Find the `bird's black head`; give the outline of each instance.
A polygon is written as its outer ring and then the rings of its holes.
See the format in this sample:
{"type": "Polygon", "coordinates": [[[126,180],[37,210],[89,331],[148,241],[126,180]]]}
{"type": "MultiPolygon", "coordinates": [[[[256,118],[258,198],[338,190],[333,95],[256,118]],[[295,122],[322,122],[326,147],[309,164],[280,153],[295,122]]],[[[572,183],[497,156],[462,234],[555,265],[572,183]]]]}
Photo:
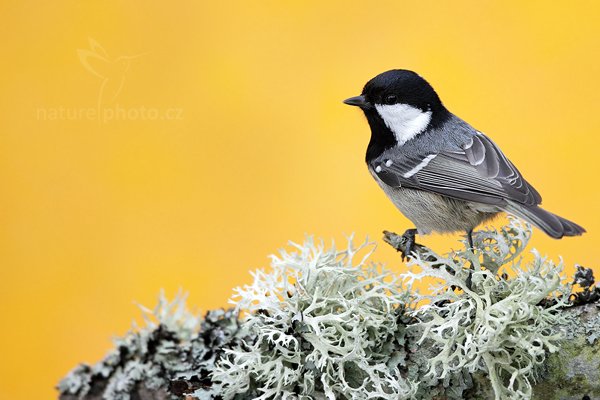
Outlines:
{"type": "Polygon", "coordinates": [[[368,110],[373,108],[377,105],[389,105],[402,104],[411,106],[424,112],[445,109],[437,94],[431,85],[419,75],[413,71],[400,69],[395,69],[380,74],[368,81],[364,87],[361,96],[357,96],[343,101],[349,105],[358,106],[364,110],[368,110]]]}
{"type": "Polygon", "coordinates": [[[364,112],[371,127],[372,135],[367,157],[376,156],[384,150],[398,144],[402,145],[424,131],[432,128],[442,123],[448,118],[449,114],[431,85],[424,79],[413,71],[398,69],[379,74],[368,82],[364,87],[361,95],[347,99],[343,103],[360,107],[364,112]]]}

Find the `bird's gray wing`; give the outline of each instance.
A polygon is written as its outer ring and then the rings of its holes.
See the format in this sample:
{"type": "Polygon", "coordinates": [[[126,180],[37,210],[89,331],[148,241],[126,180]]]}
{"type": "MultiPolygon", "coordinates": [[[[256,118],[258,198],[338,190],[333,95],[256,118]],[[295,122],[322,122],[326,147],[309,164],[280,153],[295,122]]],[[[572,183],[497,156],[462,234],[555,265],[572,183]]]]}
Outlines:
{"type": "Polygon", "coordinates": [[[522,176],[516,168],[489,138],[479,132],[471,137],[471,141],[458,150],[446,151],[409,157],[398,154],[396,157],[393,151],[386,152],[371,162],[371,167],[382,181],[391,186],[399,186],[438,193],[449,197],[488,204],[502,206],[509,200],[525,205],[535,205],[541,203],[541,196],[522,176]]]}

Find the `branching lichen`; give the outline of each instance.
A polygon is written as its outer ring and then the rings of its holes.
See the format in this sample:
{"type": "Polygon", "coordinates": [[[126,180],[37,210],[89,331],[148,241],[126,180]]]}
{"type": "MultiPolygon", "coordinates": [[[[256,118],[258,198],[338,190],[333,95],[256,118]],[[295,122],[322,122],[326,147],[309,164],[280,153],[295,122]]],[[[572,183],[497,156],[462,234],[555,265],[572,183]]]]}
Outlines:
{"type": "MultiPolygon", "coordinates": [[[[181,394],[186,391],[198,390],[199,394],[212,392],[209,375],[223,350],[229,346],[236,346],[244,337],[244,330],[239,327],[237,314],[231,311],[218,310],[207,313],[204,319],[188,311],[185,305],[185,296],[180,293],[172,302],[167,301],[162,292],[157,305],[153,310],[141,307],[145,325],[140,328],[136,326],[123,337],[115,339],[115,348],[100,362],[92,366],[82,364],[69,373],[57,386],[63,399],[86,399],[127,400],[141,397],[133,394],[140,390],[162,391],[162,398],[167,398],[169,390],[173,394],[181,394]],[[185,381],[184,388],[177,384],[185,381]]],[[[180,398],[171,394],[171,398],[180,398]]]]}
{"type": "Polygon", "coordinates": [[[532,384],[539,366],[543,364],[547,352],[557,351],[561,336],[554,327],[566,321],[559,310],[567,304],[570,287],[561,283],[562,264],[556,265],[533,251],[534,259],[529,265],[521,266],[521,261],[514,262],[525,245],[529,236],[528,227],[513,219],[508,226],[499,232],[489,231],[477,236],[476,255],[469,250],[454,252],[446,256],[433,255],[445,268],[433,267],[419,255],[409,264],[419,266],[420,272],[409,272],[403,275],[409,285],[426,277],[437,278],[440,283],[427,295],[417,295],[417,301],[428,301],[412,313],[420,321],[409,328],[422,330],[419,344],[430,341],[440,352],[430,360],[428,375],[442,378],[457,371],[467,370],[470,374],[482,371],[488,374],[497,399],[526,399],[532,396],[532,384]],[[549,297],[556,300],[549,306],[544,307],[540,303],[549,297]],[[500,275],[496,273],[504,266],[508,272],[500,275]]]}
{"type": "MultiPolygon", "coordinates": [[[[597,315],[564,312],[568,305],[585,303],[600,298],[600,286],[595,286],[591,270],[578,268],[575,283],[584,289],[579,295],[571,294],[572,287],[561,275],[562,263],[555,264],[534,251],[527,263],[522,254],[532,233],[530,227],[512,219],[507,227],[479,231],[475,238],[475,250],[459,250],[441,256],[420,245],[409,263],[409,271],[398,275],[368,260],[375,247],[367,242],[355,247],[351,241],[341,250],[310,239],[272,257],[272,269],[254,271],[252,283],[237,289],[231,301],[236,309],[211,311],[203,319],[186,310],[183,295],[169,304],[161,294],[158,306],[152,311],[143,308],[146,323],[115,342],[116,348],[95,366],[80,365],[58,384],[62,400],[179,399],[183,398],[248,400],[253,399],[459,399],[481,396],[486,386],[496,399],[531,399],[535,380],[540,376],[549,376],[565,384],[573,377],[580,379],[582,375],[571,371],[561,375],[560,358],[546,363],[549,354],[559,351],[562,339],[576,337],[581,346],[597,343],[597,315]],[[424,295],[413,289],[418,281],[431,281],[433,287],[424,295]],[[577,328],[564,328],[575,325],[574,320],[581,320],[577,328]]],[[[399,249],[403,244],[397,235],[387,232],[385,240],[399,249]]],[[[586,382],[586,394],[600,387],[586,382]]]]}
{"type": "Polygon", "coordinates": [[[323,244],[316,245],[309,239],[302,245],[292,244],[298,251],[291,253],[282,250],[279,257],[273,256],[272,271],[255,271],[253,284],[238,289],[234,302],[237,308],[247,314],[244,324],[256,338],[253,345],[230,350],[218,365],[212,377],[222,385],[222,396],[228,400],[240,393],[254,392],[257,399],[301,398],[319,398],[325,396],[330,399],[351,398],[408,398],[415,393],[416,384],[402,377],[397,366],[404,356],[398,351],[403,347],[400,318],[409,300],[408,293],[400,288],[396,276],[376,265],[366,263],[370,250],[361,259],[357,255],[367,247],[367,243],[355,248],[351,241],[346,249],[339,251],[334,247],[325,250],[323,244]]]}

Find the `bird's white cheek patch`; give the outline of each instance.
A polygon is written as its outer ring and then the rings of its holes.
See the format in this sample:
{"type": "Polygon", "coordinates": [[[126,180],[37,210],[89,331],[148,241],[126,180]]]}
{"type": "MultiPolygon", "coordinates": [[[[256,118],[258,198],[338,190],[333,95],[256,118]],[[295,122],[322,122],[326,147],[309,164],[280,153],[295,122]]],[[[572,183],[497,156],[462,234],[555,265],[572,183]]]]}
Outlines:
{"type": "Polygon", "coordinates": [[[423,111],[417,108],[404,104],[394,104],[392,105],[375,105],[376,109],[388,128],[394,133],[399,145],[402,145],[426,129],[431,120],[431,111],[423,111]]]}

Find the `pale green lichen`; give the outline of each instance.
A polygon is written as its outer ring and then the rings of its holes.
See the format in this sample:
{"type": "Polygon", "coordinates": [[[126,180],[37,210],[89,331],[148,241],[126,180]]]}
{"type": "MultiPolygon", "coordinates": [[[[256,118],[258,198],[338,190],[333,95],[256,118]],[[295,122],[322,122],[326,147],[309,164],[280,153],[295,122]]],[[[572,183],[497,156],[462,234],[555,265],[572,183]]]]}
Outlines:
{"type": "Polygon", "coordinates": [[[330,399],[353,398],[384,398],[407,399],[415,394],[416,383],[402,377],[398,368],[403,362],[401,328],[401,317],[410,297],[397,282],[398,277],[376,265],[366,261],[371,251],[360,257],[360,253],[366,251],[367,243],[355,248],[351,241],[346,249],[340,251],[333,247],[327,249],[321,244],[315,245],[311,238],[302,245],[293,244],[297,252],[281,251],[279,256],[273,256],[272,270],[268,272],[260,270],[255,272],[253,283],[238,289],[233,301],[237,308],[247,314],[243,323],[257,339],[253,344],[227,351],[213,375],[214,380],[222,385],[222,397],[229,400],[241,393],[255,393],[257,399],[326,398],[330,399]]]}
{"type": "MultiPolygon", "coordinates": [[[[237,314],[231,311],[216,310],[207,313],[204,319],[189,311],[185,305],[185,295],[179,293],[173,301],[168,301],[161,291],[157,306],[152,310],[140,306],[145,324],[139,328],[134,322],[134,328],[121,338],[114,339],[115,347],[103,360],[92,366],[82,364],[69,373],[57,386],[63,399],[71,399],[100,398],[108,400],[128,400],[140,397],[132,394],[141,387],[150,390],[162,391],[165,397],[176,399],[180,397],[167,394],[167,390],[173,381],[192,378],[199,384],[206,380],[222,350],[229,345],[236,345],[243,337],[244,330],[239,328],[237,314]]],[[[199,389],[199,394],[211,393],[211,388],[199,389]]]]}
{"type": "Polygon", "coordinates": [[[134,322],[134,329],[123,337],[114,340],[115,348],[101,361],[93,366],[81,365],[74,369],[59,383],[58,388],[61,393],[73,395],[82,399],[94,389],[92,385],[93,381],[99,379],[107,380],[102,389],[104,399],[117,400],[130,400],[130,393],[138,382],[144,382],[149,389],[156,389],[167,386],[170,378],[164,374],[164,370],[173,370],[175,366],[180,364],[179,360],[173,358],[171,350],[185,342],[189,342],[196,334],[200,319],[185,308],[185,296],[180,294],[171,302],[167,301],[162,291],[157,305],[153,311],[141,306],[145,326],[139,328],[134,322]]]}
{"type": "Polygon", "coordinates": [[[560,352],[550,355],[541,374],[543,381],[536,385],[533,398],[542,400],[580,400],[586,395],[591,399],[600,398],[600,340],[593,341],[589,339],[590,335],[594,336],[600,328],[600,304],[588,304],[588,305],[572,308],[564,312],[568,319],[567,323],[560,326],[566,338],[561,344],[560,352]]]}
{"type": "Polygon", "coordinates": [[[553,368],[540,369],[550,353],[558,351],[563,337],[584,335],[592,344],[596,339],[598,320],[584,322],[574,334],[563,329],[570,324],[564,309],[571,289],[561,276],[562,265],[552,263],[533,250],[530,263],[523,260],[522,253],[531,235],[530,227],[513,219],[501,230],[489,229],[476,233],[475,253],[463,249],[441,256],[423,248],[409,263],[410,270],[399,275],[368,261],[375,246],[366,242],[357,247],[350,242],[341,249],[308,239],[302,244],[292,244],[293,249],[272,257],[272,269],[254,271],[252,283],[237,289],[232,301],[236,310],[210,312],[202,319],[186,310],[182,296],[169,304],[162,295],[154,311],[144,309],[147,323],[116,341],[116,349],[97,365],[76,367],[59,385],[62,400],[97,398],[124,400],[140,397],[140,389],[161,391],[161,398],[179,399],[183,394],[203,400],[222,398],[238,400],[261,399],[443,399],[490,398],[485,388],[491,386],[495,399],[531,399],[533,382],[539,374],[553,374],[553,368]],[[434,285],[427,295],[413,290],[415,282],[430,279],[434,285]]]}
{"type": "Polygon", "coordinates": [[[544,363],[547,353],[557,351],[561,335],[554,327],[566,321],[559,309],[565,306],[571,287],[561,283],[562,265],[553,263],[533,251],[534,260],[523,267],[517,257],[529,239],[528,227],[513,219],[510,224],[499,232],[490,230],[476,237],[477,256],[468,250],[454,252],[443,257],[429,252],[414,258],[409,265],[419,266],[419,272],[407,272],[404,277],[408,285],[425,278],[438,278],[438,284],[426,295],[417,295],[417,301],[428,301],[412,313],[420,321],[409,328],[422,331],[419,343],[430,341],[440,352],[430,360],[427,375],[442,379],[459,371],[474,373],[482,371],[488,374],[497,399],[526,399],[532,396],[532,385],[539,367],[544,363]],[[434,256],[438,261],[435,266],[423,260],[434,256]],[[551,299],[548,306],[542,306],[541,301],[551,299]],[[498,276],[498,272],[508,274],[498,276]]]}

